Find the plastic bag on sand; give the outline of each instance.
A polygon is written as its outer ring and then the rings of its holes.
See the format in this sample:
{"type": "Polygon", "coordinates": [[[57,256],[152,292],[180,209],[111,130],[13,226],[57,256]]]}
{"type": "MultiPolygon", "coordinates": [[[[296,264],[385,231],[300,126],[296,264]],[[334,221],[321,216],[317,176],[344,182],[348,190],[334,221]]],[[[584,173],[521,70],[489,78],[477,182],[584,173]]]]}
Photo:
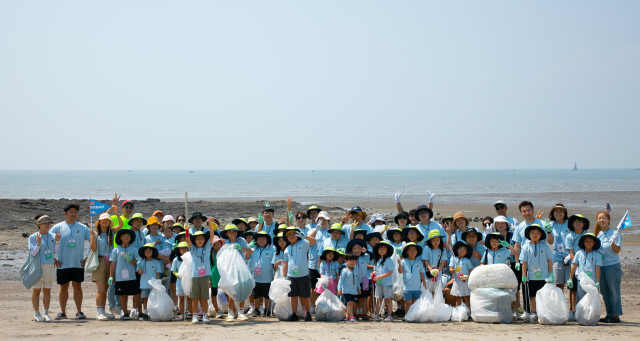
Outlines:
{"type": "Polygon", "coordinates": [[[222,290],[218,290],[218,293],[216,297],[211,297],[208,301],[208,312],[210,316],[213,316],[214,312],[217,312],[224,313],[228,312],[228,302],[226,296],[222,290]],[[216,299],[219,311],[216,311],[214,305],[213,307],[212,299],[216,299]]]}
{"type": "Polygon", "coordinates": [[[433,298],[433,303],[434,307],[429,321],[436,322],[442,322],[449,321],[451,316],[452,310],[451,306],[447,305],[444,300],[443,293],[443,286],[442,282],[439,282],[436,287],[433,298]]]}
{"type": "Polygon", "coordinates": [[[474,268],[469,276],[468,283],[469,288],[471,291],[480,288],[517,289],[518,282],[513,272],[510,267],[505,264],[492,264],[474,268]]]}
{"type": "Polygon", "coordinates": [[[481,288],[471,291],[470,304],[471,302],[471,317],[475,322],[492,323],[509,323],[512,321],[511,300],[511,295],[508,290],[492,288],[481,288]]]}
{"type": "Polygon", "coordinates": [[[575,315],[576,321],[582,325],[597,325],[598,323],[601,312],[601,308],[599,294],[594,282],[590,277],[583,272],[578,277],[579,285],[586,293],[576,305],[575,310],[575,315]]]}
{"type": "Polygon", "coordinates": [[[225,245],[219,250],[217,264],[221,279],[218,285],[222,290],[236,302],[243,302],[249,298],[255,285],[253,277],[240,253],[235,250],[232,245],[225,245]]]}
{"type": "Polygon", "coordinates": [[[271,284],[269,292],[269,298],[274,301],[277,301],[278,298],[289,293],[291,289],[290,288],[290,281],[282,278],[280,279],[274,279],[271,284]]]}
{"type": "Polygon", "coordinates": [[[191,254],[187,252],[183,255],[181,257],[183,261],[179,268],[178,275],[181,279],[181,283],[183,290],[186,295],[189,295],[191,287],[192,269],[192,259],[191,254]]]}
{"type": "Polygon", "coordinates": [[[535,298],[538,321],[541,324],[562,324],[568,321],[569,317],[569,312],[567,304],[561,289],[550,283],[546,283],[537,293],[535,298]]]}
{"type": "Polygon", "coordinates": [[[403,299],[403,276],[398,271],[398,261],[399,257],[395,251],[391,258],[393,262],[394,266],[394,270],[392,274],[393,290],[394,295],[393,299],[396,301],[399,301],[403,299]]]}
{"type": "MultiPolygon", "coordinates": [[[[286,321],[290,319],[293,314],[291,305],[291,301],[288,295],[283,295],[275,301],[274,313],[280,321],[286,321]]],[[[298,316],[304,316],[304,310],[301,304],[298,304],[297,311],[298,316]]]]}
{"type": "Polygon", "coordinates": [[[422,287],[420,298],[413,303],[409,309],[405,316],[405,321],[410,322],[425,322],[429,321],[434,310],[434,306],[432,296],[430,292],[422,287]]]}
{"type": "Polygon", "coordinates": [[[317,298],[316,303],[315,316],[316,314],[316,320],[321,321],[341,321],[345,317],[345,313],[346,307],[334,293],[329,290],[324,290],[324,292],[317,298]]]}
{"type": "Polygon", "coordinates": [[[469,319],[470,311],[468,307],[463,303],[460,305],[452,308],[451,319],[451,321],[460,322],[465,321],[469,319]]]}
{"type": "Polygon", "coordinates": [[[148,299],[147,307],[149,316],[152,321],[171,321],[174,315],[173,310],[173,302],[171,298],[167,293],[165,288],[160,279],[151,279],[147,282],[151,285],[152,289],[148,299]]]}

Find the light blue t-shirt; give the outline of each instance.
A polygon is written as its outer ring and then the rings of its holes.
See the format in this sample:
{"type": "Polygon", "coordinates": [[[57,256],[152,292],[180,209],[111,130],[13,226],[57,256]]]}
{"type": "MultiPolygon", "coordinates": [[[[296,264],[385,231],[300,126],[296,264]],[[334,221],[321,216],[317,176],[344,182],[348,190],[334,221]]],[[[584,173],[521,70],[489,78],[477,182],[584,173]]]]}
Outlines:
{"type": "MultiPolygon", "coordinates": [[[[395,268],[393,259],[389,258],[384,259],[384,264],[383,261],[383,257],[376,262],[375,267],[375,271],[377,276],[383,275],[390,271],[394,271],[394,267],[395,268]]],[[[392,276],[389,276],[382,279],[379,284],[385,286],[389,286],[393,285],[392,276]]]]}
{"type": "Polygon", "coordinates": [[[511,252],[507,249],[502,247],[495,251],[487,249],[482,255],[481,263],[486,265],[497,264],[507,264],[507,262],[510,258],[511,252]]]}
{"type": "Polygon", "coordinates": [[[156,246],[157,250],[164,240],[164,236],[159,234],[158,234],[154,236],[150,234],[147,234],[145,238],[145,244],[148,243],[155,243],[156,241],[160,241],[159,242],[156,246]]]}
{"type": "Polygon", "coordinates": [[[527,227],[533,224],[539,224],[539,225],[543,230],[544,235],[546,236],[546,232],[544,230],[544,224],[540,219],[534,218],[534,220],[530,223],[523,221],[520,223],[514,232],[513,239],[516,243],[520,243],[521,245],[528,244],[529,240],[525,238],[525,231],[527,227]]]}
{"type": "Polygon", "coordinates": [[[356,265],[354,269],[362,279],[364,284],[361,287],[365,290],[369,289],[368,281],[370,277],[369,277],[373,270],[369,270],[368,267],[369,264],[372,264],[370,257],[368,253],[363,253],[358,259],[356,265]],[[364,283],[367,282],[365,285],[364,283]]]}
{"type": "MultiPolygon", "coordinates": [[[[607,266],[616,264],[620,263],[619,255],[612,250],[611,245],[612,241],[612,236],[615,231],[611,228],[606,231],[602,231],[598,234],[598,238],[601,242],[601,247],[598,251],[602,254],[602,266],[607,266]]],[[[615,242],[616,246],[621,246],[622,236],[620,236],[620,242],[615,242]]]]}
{"type": "Polygon", "coordinates": [[[343,294],[358,295],[358,291],[360,288],[360,284],[362,281],[360,277],[354,267],[354,272],[346,268],[342,269],[338,283],[337,290],[341,290],[343,294]]]}
{"type": "Polygon", "coordinates": [[[263,225],[261,231],[264,231],[267,232],[271,237],[272,242],[276,235],[275,236],[276,226],[277,222],[273,221],[270,225],[266,225],[266,221],[263,225]]]}
{"type": "Polygon", "coordinates": [[[97,242],[97,246],[98,256],[102,256],[103,257],[109,255],[112,249],[108,246],[109,240],[108,233],[101,233],[96,236],[97,242]]]}
{"type": "Polygon", "coordinates": [[[336,251],[340,250],[344,252],[346,251],[346,249],[347,241],[341,238],[336,241],[333,240],[329,238],[323,240],[322,247],[318,254],[319,257],[325,249],[329,247],[333,247],[336,251]]]}
{"type": "Polygon", "coordinates": [[[336,261],[331,261],[328,265],[326,261],[322,261],[320,265],[319,272],[322,276],[334,279],[334,280],[338,280],[341,268],[340,264],[336,261]]]}
{"type": "Polygon", "coordinates": [[[129,230],[133,231],[136,236],[135,239],[130,242],[131,246],[133,246],[137,248],[141,248],[144,246],[146,239],[146,237],[143,232],[139,230],[137,231],[132,228],[129,230]]]}
{"type": "Polygon", "coordinates": [[[580,248],[579,248],[578,244],[580,237],[581,237],[587,232],[585,231],[579,234],[574,233],[576,232],[569,231],[569,233],[566,237],[565,239],[564,246],[568,254],[569,250],[573,250],[574,254],[575,255],[580,248]]]}
{"type": "Polygon", "coordinates": [[[367,234],[371,233],[373,231],[371,227],[367,224],[363,222],[361,225],[355,226],[352,224],[345,225],[342,230],[346,233],[339,239],[346,241],[344,242],[348,242],[349,240],[352,229],[354,230],[358,229],[365,230],[367,234]]]}
{"type": "Polygon", "coordinates": [[[403,286],[403,292],[420,290],[421,283],[421,276],[424,272],[424,268],[421,260],[417,258],[415,260],[411,260],[407,258],[403,258],[401,262],[402,266],[403,286]]]}
{"type": "Polygon", "coordinates": [[[84,258],[84,241],[90,241],[90,229],[85,225],[77,222],[71,225],[69,225],[64,221],[54,225],[50,231],[54,236],[60,231],[61,237],[57,259],[63,264],[59,269],[76,268],[82,268],[81,262],[84,258]]]}
{"type": "MultiPolygon", "coordinates": [[[[421,257],[423,261],[428,261],[430,266],[434,269],[437,269],[442,261],[447,261],[447,253],[445,249],[438,249],[440,248],[433,249],[427,246],[427,247],[423,249],[423,252],[421,257]]],[[[425,272],[429,272],[428,267],[425,267],[425,272]]]]}
{"type": "Polygon", "coordinates": [[[211,253],[212,246],[210,243],[206,243],[200,248],[194,245],[193,244],[189,251],[192,257],[192,278],[203,277],[207,277],[211,275],[210,253],[211,253]]]}
{"type": "Polygon", "coordinates": [[[205,226],[201,225],[200,228],[201,229],[196,229],[195,226],[190,228],[189,231],[189,235],[193,235],[195,232],[202,231],[203,233],[210,232],[210,229],[205,226]]]}
{"type": "Polygon", "coordinates": [[[446,233],[442,226],[436,222],[432,221],[430,221],[428,225],[418,224],[417,226],[424,238],[423,241],[426,241],[427,238],[429,233],[430,232],[434,230],[438,230],[440,233],[442,237],[442,242],[446,244],[448,238],[446,233]]]}
{"type": "Polygon", "coordinates": [[[454,269],[454,273],[452,273],[452,277],[453,277],[455,281],[462,281],[459,279],[459,275],[469,275],[470,271],[474,268],[469,258],[464,257],[461,259],[452,254],[450,261],[449,260],[450,265],[448,265],[454,269]],[[456,269],[461,268],[458,270],[456,269]]]}
{"type": "MultiPolygon", "coordinates": [[[[238,250],[237,250],[243,257],[244,259],[245,254],[244,248],[250,248],[249,244],[246,241],[243,237],[240,237],[236,238],[236,241],[232,242],[228,239],[224,239],[225,241],[225,245],[231,245],[238,244],[240,245],[242,249],[238,250]]],[[[248,265],[248,260],[246,262],[248,265]]]]}
{"type": "Polygon", "coordinates": [[[111,252],[110,259],[112,262],[116,261],[115,274],[115,282],[129,281],[136,280],[136,265],[131,264],[131,263],[123,258],[122,253],[127,253],[131,256],[132,260],[138,261],[139,257],[138,252],[138,248],[130,245],[126,248],[119,246],[115,247],[111,252]]]}
{"type": "Polygon", "coordinates": [[[519,259],[523,262],[527,262],[527,276],[529,280],[545,280],[549,273],[548,264],[548,260],[553,258],[552,252],[548,244],[544,241],[540,241],[536,244],[526,243],[523,247],[519,259]]]}
{"type": "MultiPolygon", "coordinates": [[[[172,262],[171,271],[172,272],[178,273],[180,267],[182,263],[183,262],[179,260],[177,256],[172,262]]],[[[176,276],[177,280],[176,281],[176,292],[178,292],[183,291],[181,283],[181,278],[176,276]]]]}
{"type": "Polygon", "coordinates": [[[249,269],[252,273],[254,277],[255,282],[260,283],[271,283],[274,277],[274,269],[272,265],[273,257],[275,253],[275,247],[272,245],[266,245],[263,249],[257,246],[253,250],[253,252],[250,257],[249,264],[249,269]]]}
{"type": "Polygon", "coordinates": [[[566,221],[562,224],[557,223],[559,222],[552,221],[552,233],[554,238],[553,249],[553,261],[558,262],[563,261],[565,257],[570,253],[565,247],[565,242],[567,237],[571,232],[568,228],[568,222],[566,221]]]}
{"type": "Polygon", "coordinates": [[[587,254],[584,250],[580,249],[575,255],[572,264],[578,264],[575,275],[577,278],[579,274],[584,272],[596,282],[596,266],[602,267],[602,256],[599,252],[595,251],[590,252],[587,254]]]}
{"type": "MultiPolygon", "coordinates": [[[[41,243],[38,255],[40,259],[41,264],[54,264],[55,243],[55,235],[50,232],[41,236],[41,243]]],[[[35,248],[37,244],[36,236],[39,232],[30,235],[28,241],[28,245],[30,251],[35,248]]]]}
{"type": "Polygon", "coordinates": [[[288,266],[287,271],[287,277],[294,277],[292,278],[308,276],[309,272],[308,264],[309,240],[303,239],[292,245],[287,246],[284,252],[283,261],[287,262],[288,266]]]}
{"type": "Polygon", "coordinates": [[[470,260],[474,268],[480,266],[481,262],[482,256],[486,250],[485,246],[477,242],[474,248],[473,246],[472,253],[470,260]],[[473,255],[473,251],[477,251],[480,255],[479,259],[474,257],[473,255]]]}
{"type": "Polygon", "coordinates": [[[159,251],[162,250],[168,249],[171,250],[173,249],[173,245],[175,241],[175,236],[171,236],[170,238],[163,236],[161,243],[159,243],[156,247],[159,251]]]}
{"type": "Polygon", "coordinates": [[[157,260],[153,259],[149,261],[143,259],[138,263],[137,269],[142,269],[140,284],[140,289],[151,289],[151,285],[147,282],[151,279],[156,279],[156,273],[163,273],[163,268],[157,260]]]}
{"type": "MultiPolygon", "coordinates": [[[[316,232],[315,236],[316,242],[313,246],[310,246],[309,261],[309,268],[311,269],[318,270],[318,260],[319,256],[322,252],[323,241],[326,239],[330,239],[329,232],[329,228],[322,229],[320,225],[313,224],[315,230],[316,232]]],[[[307,227],[311,226],[312,224],[308,224],[307,227]]],[[[310,229],[310,233],[314,230],[310,229]]]]}

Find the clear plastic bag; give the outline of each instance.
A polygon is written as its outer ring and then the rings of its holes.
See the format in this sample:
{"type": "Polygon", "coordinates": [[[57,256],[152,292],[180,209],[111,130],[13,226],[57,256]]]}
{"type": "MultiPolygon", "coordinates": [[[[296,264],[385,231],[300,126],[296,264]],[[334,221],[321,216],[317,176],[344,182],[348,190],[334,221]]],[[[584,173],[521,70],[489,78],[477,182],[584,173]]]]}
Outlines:
{"type": "MultiPolygon", "coordinates": [[[[324,290],[324,292],[317,298],[316,302],[316,306],[315,313],[317,321],[341,321],[345,316],[346,307],[334,293],[330,290],[324,290]]],[[[326,281],[328,286],[328,279],[327,281],[326,281]]]]}
{"type": "MultiPolygon", "coordinates": [[[[273,310],[277,318],[281,321],[288,321],[291,317],[293,315],[293,311],[291,305],[291,301],[288,295],[281,295],[275,302],[275,306],[273,310]]],[[[297,312],[298,316],[304,316],[304,310],[301,304],[298,304],[297,308],[297,312]]]]}
{"type": "Polygon", "coordinates": [[[575,315],[576,321],[582,325],[589,325],[587,326],[597,325],[600,317],[601,311],[600,299],[598,291],[593,280],[583,272],[578,277],[579,285],[586,294],[582,298],[576,305],[575,310],[575,315]]]}
{"type": "Polygon", "coordinates": [[[505,264],[492,264],[490,265],[484,265],[473,269],[468,278],[468,286],[471,291],[481,288],[514,289],[518,287],[518,283],[514,273],[510,267],[505,264]]]}
{"type": "Polygon", "coordinates": [[[271,284],[269,292],[269,298],[274,301],[277,301],[281,296],[286,295],[291,291],[290,286],[291,281],[281,278],[279,279],[274,279],[271,284]]]}
{"type": "Polygon", "coordinates": [[[468,307],[467,307],[465,303],[461,303],[461,305],[452,308],[451,319],[451,321],[458,322],[460,322],[468,320],[470,315],[470,311],[468,307]]]}
{"type": "Polygon", "coordinates": [[[178,276],[181,280],[181,284],[185,295],[189,296],[191,290],[192,268],[192,259],[191,254],[188,252],[181,256],[182,260],[183,260],[178,270],[178,276]]]}
{"type": "Polygon", "coordinates": [[[405,316],[405,321],[410,322],[426,322],[430,320],[434,309],[434,305],[432,296],[430,292],[422,287],[420,298],[413,303],[409,309],[405,316]]]}
{"type": "Polygon", "coordinates": [[[160,279],[151,279],[147,282],[151,285],[152,289],[148,299],[147,307],[149,316],[152,321],[170,321],[174,318],[173,308],[174,304],[171,298],[167,293],[165,288],[160,279]]]}
{"type": "Polygon", "coordinates": [[[442,282],[439,282],[436,287],[434,292],[433,301],[433,310],[430,319],[433,322],[442,322],[449,321],[451,316],[452,310],[451,306],[445,303],[443,293],[443,286],[442,282]]]}
{"type": "Polygon", "coordinates": [[[247,265],[239,252],[230,245],[224,245],[218,253],[217,267],[221,277],[218,286],[229,296],[236,302],[243,302],[249,298],[255,285],[253,277],[247,265]]]}
{"type": "Polygon", "coordinates": [[[471,310],[471,317],[475,322],[486,323],[509,323],[512,321],[511,300],[511,295],[508,290],[492,288],[479,288],[472,291],[470,296],[471,310]]]}
{"type": "Polygon", "coordinates": [[[568,321],[569,317],[569,313],[568,306],[561,289],[550,283],[548,283],[538,291],[535,298],[538,321],[541,324],[562,324],[568,321]]]}
{"type": "Polygon", "coordinates": [[[391,259],[394,265],[394,269],[392,275],[393,291],[394,295],[393,299],[396,301],[401,301],[403,298],[403,276],[398,271],[398,263],[399,257],[395,251],[391,259]]]}

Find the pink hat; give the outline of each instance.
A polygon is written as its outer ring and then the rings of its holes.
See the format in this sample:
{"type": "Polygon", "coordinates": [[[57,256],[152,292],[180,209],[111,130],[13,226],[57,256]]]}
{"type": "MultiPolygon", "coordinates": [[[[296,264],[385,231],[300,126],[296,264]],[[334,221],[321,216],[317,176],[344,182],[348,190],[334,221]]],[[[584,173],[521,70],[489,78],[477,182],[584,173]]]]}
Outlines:
{"type": "Polygon", "coordinates": [[[212,245],[217,242],[220,242],[222,247],[223,245],[224,247],[225,241],[225,240],[217,236],[214,236],[212,243],[212,245]]]}
{"type": "Polygon", "coordinates": [[[175,222],[175,218],[171,215],[167,215],[163,217],[162,222],[171,221],[175,222]]]}

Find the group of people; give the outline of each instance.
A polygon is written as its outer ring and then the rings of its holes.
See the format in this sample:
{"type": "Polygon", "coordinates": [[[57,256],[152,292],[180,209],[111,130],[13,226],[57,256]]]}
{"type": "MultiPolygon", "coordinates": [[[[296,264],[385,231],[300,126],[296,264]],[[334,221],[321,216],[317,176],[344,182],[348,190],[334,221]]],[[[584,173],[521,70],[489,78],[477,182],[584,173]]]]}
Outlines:
{"type": "Polygon", "coordinates": [[[599,322],[619,324],[622,313],[620,286],[622,273],[618,254],[621,249],[621,234],[611,227],[609,211],[596,212],[593,230],[589,218],[579,214],[570,214],[562,203],[552,207],[545,222],[541,220],[543,212],[534,213],[534,204],[524,200],[517,205],[523,221],[507,216],[507,204],[503,201],[495,202],[496,218],[486,217],[481,228],[470,227],[470,221],[461,211],[436,223],[433,216],[433,194],[429,193],[429,203],[405,212],[400,202],[401,192],[395,195],[398,212],[392,223],[376,212],[367,222],[368,215],[358,206],[351,208],[344,216],[334,219],[317,206],[293,213],[289,197],[285,216],[278,221],[274,219],[275,210],[267,205],[258,217],[234,219],[223,227],[217,219],[195,211],[187,221],[186,215],[172,216],[156,210],[147,220],[141,213],[134,213],[134,203],[129,200],[120,203],[119,196],[114,196],[111,208],[100,216],[91,229],[77,221],[80,206],[71,203],[64,208],[65,220],[57,224],[47,215],[35,216],[38,231],[29,236],[29,253],[40,260],[43,277],[31,288],[35,322],[49,321],[50,292],[54,279],[60,287],[58,320],[67,318],[67,303],[71,284],[77,319],[87,318],[82,311],[84,267],[87,258],[84,242],[89,242],[90,249],[99,259],[99,266],[90,274],[97,287],[96,304],[98,320],[121,319],[148,320],[147,302],[151,288],[149,280],[160,279],[174,302],[175,321],[190,320],[194,323],[210,323],[209,317],[244,320],[258,316],[272,316],[273,304],[269,299],[269,289],[274,278],[286,278],[292,283],[289,294],[294,315],[289,319],[311,321],[316,300],[323,290],[330,290],[346,304],[345,321],[370,320],[391,322],[395,317],[402,318],[421,294],[421,290],[442,291],[448,304],[455,306],[462,304],[471,305],[468,277],[476,267],[492,264],[508,264],[518,280],[517,298],[512,304],[513,320],[536,321],[535,293],[548,282],[570,290],[570,312],[584,294],[577,279],[580,273],[585,273],[595,281],[605,302],[606,314],[599,322]],[[248,306],[227,296],[229,308],[226,314],[217,305],[219,274],[218,253],[224,245],[230,245],[242,255],[256,283],[248,306]],[[186,252],[192,257],[190,290],[183,290],[178,273],[186,252]],[[393,276],[402,278],[401,295],[395,294],[393,276]],[[328,285],[317,286],[318,280],[324,276],[328,285]],[[40,313],[39,304],[41,292],[44,313],[40,313]],[[215,311],[208,312],[209,298],[215,311]]]}

